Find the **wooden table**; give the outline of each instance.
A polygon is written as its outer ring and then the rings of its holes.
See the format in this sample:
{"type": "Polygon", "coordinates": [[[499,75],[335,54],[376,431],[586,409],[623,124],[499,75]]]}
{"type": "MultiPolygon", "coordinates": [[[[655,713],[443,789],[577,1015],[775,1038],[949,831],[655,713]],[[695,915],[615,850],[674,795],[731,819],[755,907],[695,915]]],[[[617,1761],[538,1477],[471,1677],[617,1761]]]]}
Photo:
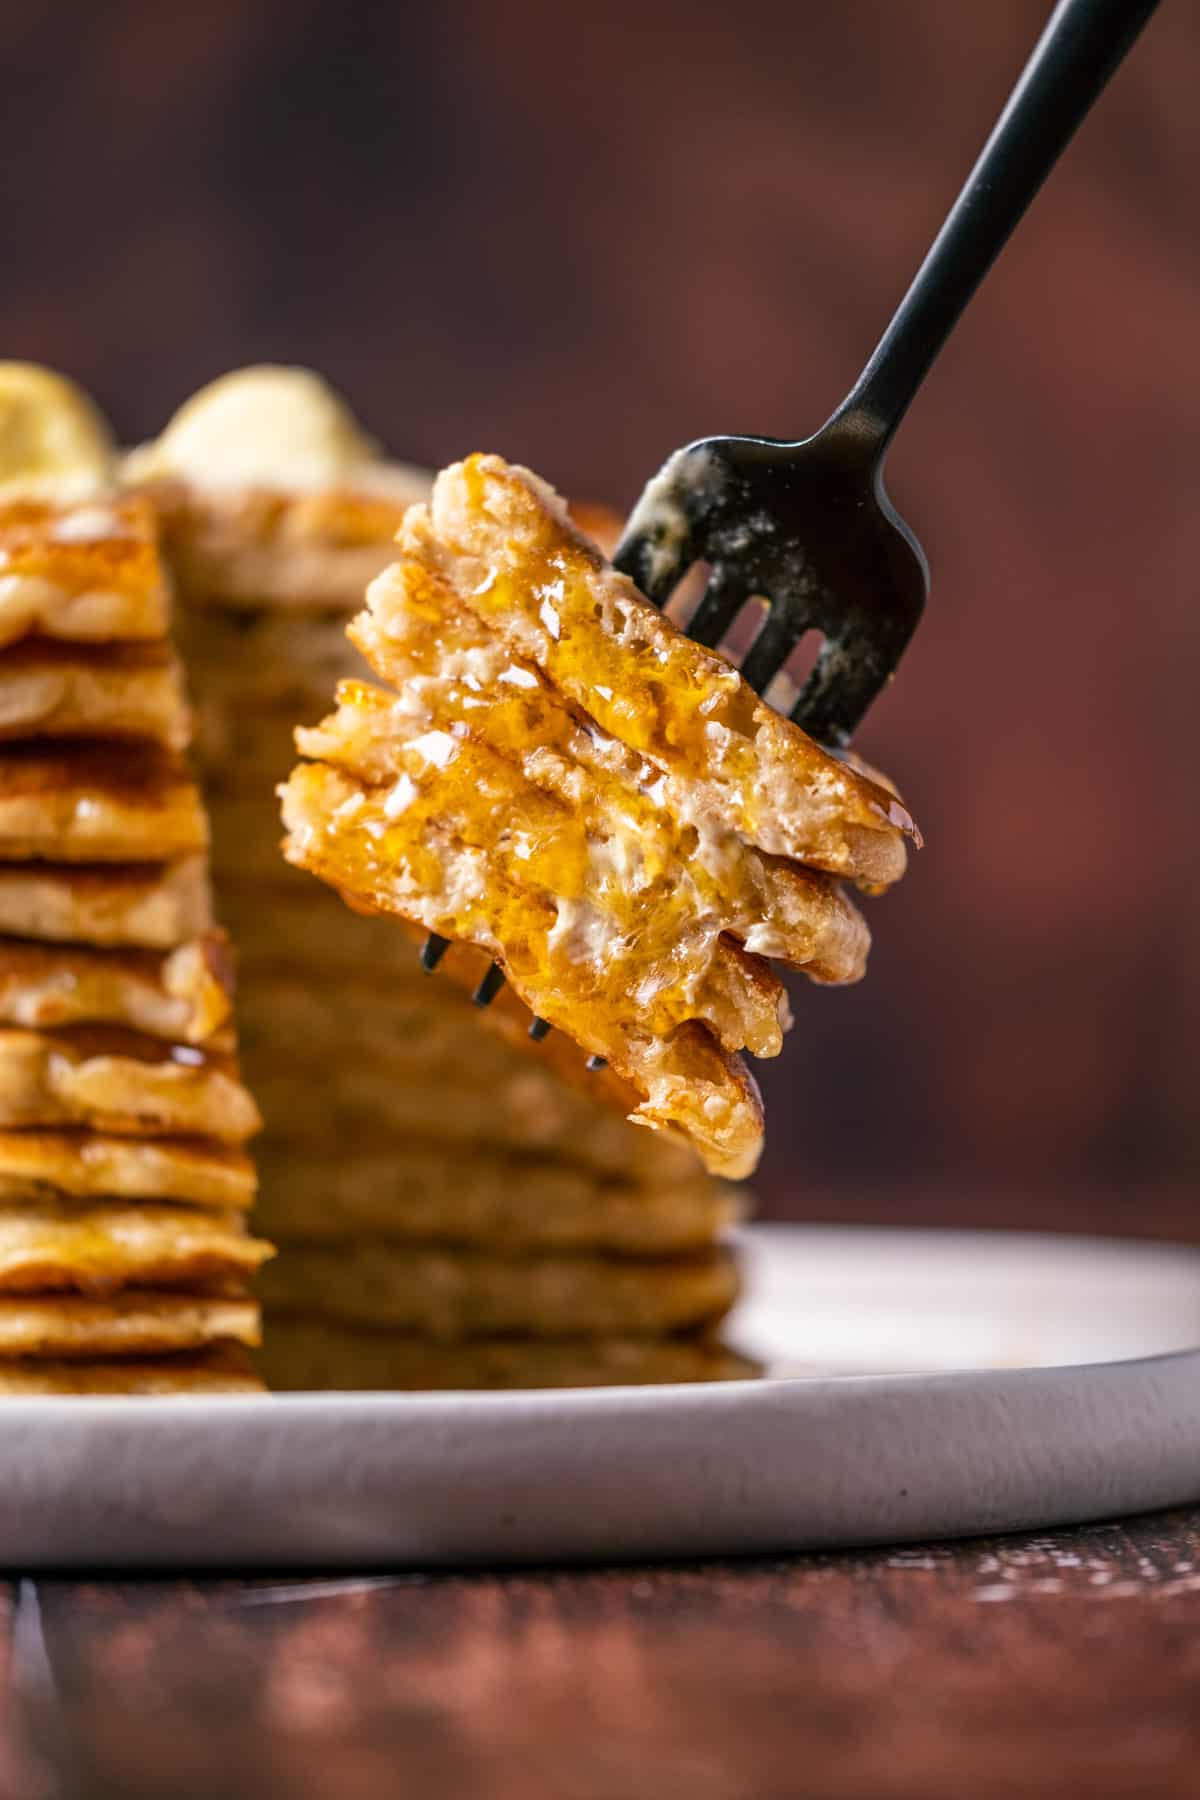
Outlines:
{"type": "Polygon", "coordinates": [[[19,1580],[8,1585],[0,1763],[2,1800],[106,1797],[217,1800],[401,1795],[498,1800],[791,1800],[795,1796],[931,1800],[1021,1795],[1096,1800],[1200,1795],[1200,1510],[1040,1535],[866,1553],[615,1570],[312,1579],[161,1581],[19,1580]]]}

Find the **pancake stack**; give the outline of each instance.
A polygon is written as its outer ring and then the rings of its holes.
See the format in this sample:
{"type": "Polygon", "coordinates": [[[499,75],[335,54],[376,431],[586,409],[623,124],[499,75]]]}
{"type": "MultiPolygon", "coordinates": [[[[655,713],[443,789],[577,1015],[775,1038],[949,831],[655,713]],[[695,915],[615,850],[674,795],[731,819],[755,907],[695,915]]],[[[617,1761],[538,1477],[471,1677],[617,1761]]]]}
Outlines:
{"type": "Polygon", "coordinates": [[[737,1292],[736,1270],[719,1237],[742,1207],[737,1191],[708,1177],[689,1148],[633,1128],[624,1117],[637,1099],[610,1071],[589,1076],[567,1041],[530,1042],[528,1010],[509,994],[485,1017],[468,998],[488,959],[456,946],[435,979],[421,972],[415,944],[388,921],[358,916],[280,858],[277,788],[294,764],[293,726],[321,714],[336,682],[363,669],[344,632],[368,581],[388,564],[407,504],[428,494],[428,477],[381,461],[336,397],[304,371],[263,369],[228,377],[189,401],[158,441],[130,458],[128,477],[153,497],[184,604],[180,627],[198,708],[197,742],[213,826],[217,893],[239,949],[239,1013],[247,1075],[264,1112],[259,1219],[281,1250],[260,1282],[267,1318],[263,1366],[271,1387],[511,1387],[716,1378],[748,1372],[714,1335],[737,1292]]]}
{"type": "MultiPolygon", "coordinates": [[[[533,1386],[712,1378],[745,1370],[711,1335],[738,1291],[732,1259],[716,1241],[737,1210],[736,1194],[705,1176],[688,1152],[633,1131],[600,1091],[589,1092],[480,1024],[477,1010],[453,979],[431,981],[414,970],[415,956],[402,968],[361,970],[337,991],[314,992],[295,1028],[318,1042],[334,1042],[348,1000],[360,1025],[359,1050],[334,1071],[310,1121],[296,1120],[286,1179],[267,1192],[267,1226],[282,1243],[281,1256],[262,1278],[268,1321],[265,1368],[278,1385],[424,1387],[533,1386]]],[[[276,1086],[265,1102],[290,1098],[276,1086]]]]}
{"type": "Polygon", "coordinates": [[[246,1282],[270,1251],[245,1226],[256,1184],[245,1144],[260,1124],[256,1105],[240,1079],[231,1011],[232,977],[226,938],[213,924],[206,859],[208,821],[183,755],[190,733],[181,669],[168,637],[168,594],[148,503],[104,495],[112,457],[101,424],[73,388],[27,365],[0,365],[6,486],[0,486],[0,1392],[208,1392],[258,1389],[244,1348],[259,1342],[259,1311],[246,1282]]]}

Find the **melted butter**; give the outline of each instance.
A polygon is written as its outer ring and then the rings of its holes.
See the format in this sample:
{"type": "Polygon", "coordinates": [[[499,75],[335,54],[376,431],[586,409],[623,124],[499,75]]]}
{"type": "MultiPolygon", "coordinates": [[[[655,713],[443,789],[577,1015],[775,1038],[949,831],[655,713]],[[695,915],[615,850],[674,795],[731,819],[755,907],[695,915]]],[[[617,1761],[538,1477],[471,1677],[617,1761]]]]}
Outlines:
{"type": "Polygon", "coordinates": [[[103,494],[112,482],[115,466],[115,445],[102,417],[82,389],[56,373],[33,363],[0,362],[0,501],[15,497],[37,497],[66,501],[103,494]]]}
{"type": "Polygon", "coordinates": [[[207,487],[263,485],[320,490],[367,466],[378,448],[362,431],[344,401],[316,374],[303,368],[260,365],[231,372],[198,391],[176,413],[158,441],[131,456],[128,467],[133,479],[178,475],[207,487]]]}

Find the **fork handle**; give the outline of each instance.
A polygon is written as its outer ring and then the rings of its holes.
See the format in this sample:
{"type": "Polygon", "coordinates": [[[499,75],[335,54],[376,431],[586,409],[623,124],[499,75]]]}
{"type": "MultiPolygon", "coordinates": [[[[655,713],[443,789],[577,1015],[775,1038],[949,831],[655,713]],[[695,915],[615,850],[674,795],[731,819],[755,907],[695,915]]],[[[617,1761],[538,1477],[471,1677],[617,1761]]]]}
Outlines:
{"type": "Polygon", "coordinates": [[[876,460],[881,461],[890,439],[964,308],[1075,131],[1153,11],[1158,0],[1060,0],[966,182],[880,342],[850,395],[829,421],[873,442],[876,460]]]}

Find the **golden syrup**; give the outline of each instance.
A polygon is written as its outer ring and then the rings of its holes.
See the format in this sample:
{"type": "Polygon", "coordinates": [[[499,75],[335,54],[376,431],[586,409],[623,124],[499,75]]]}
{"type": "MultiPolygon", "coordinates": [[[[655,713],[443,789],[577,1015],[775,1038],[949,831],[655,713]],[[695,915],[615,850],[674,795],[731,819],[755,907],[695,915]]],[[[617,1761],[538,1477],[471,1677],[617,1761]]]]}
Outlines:
{"type": "Polygon", "coordinates": [[[34,501],[15,501],[0,505],[0,575],[38,578],[47,581],[66,595],[97,587],[137,597],[159,597],[165,591],[152,509],[146,499],[132,498],[96,506],[57,507],[34,501]],[[72,521],[78,522],[80,536],[72,536],[72,521]]]}
{"type": "MultiPolygon", "coordinates": [[[[502,877],[518,906],[522,897],[536,895],[540,923],[535,948],[575,1006],[589,1000],[660,1035],[697,1013],[697,997],[716,959],[732,956],[719,943],[731,920],[711,882],[698,883],[670,819],[627,791],[613,798],[584,792],[565,800],[532,785],[518,764],[471,739],[435,729],[402,739],[394,729],[388,696],[362,684],[345,684],[337,722],[323,734],[327,755],[331,736],[345,746],[351,767],[364,760],[355,726],[363,722],[375,778],[385,762],[390,784],[363,788],[351,818],[360,858],[369,858],[378,879],[392,866],[430,898],[446,891],[446,862],[438,842],[481,853],[484,890],[472,938],[482,929],[509,954],[511,929],[529,938],[531,922],[500,914],[494,878],[502,877]]],[[[770,1022],[764,1034],[760,1012],[750,1009],[741,1029],[726,1007],[720,1022],[735,1046],[752,1041],[758,1054],[778,1050],[778,984],[764,972],[770,1022]]],[[[354,888],[358,871],[345,870],[338,885],[354,888]]]]}

